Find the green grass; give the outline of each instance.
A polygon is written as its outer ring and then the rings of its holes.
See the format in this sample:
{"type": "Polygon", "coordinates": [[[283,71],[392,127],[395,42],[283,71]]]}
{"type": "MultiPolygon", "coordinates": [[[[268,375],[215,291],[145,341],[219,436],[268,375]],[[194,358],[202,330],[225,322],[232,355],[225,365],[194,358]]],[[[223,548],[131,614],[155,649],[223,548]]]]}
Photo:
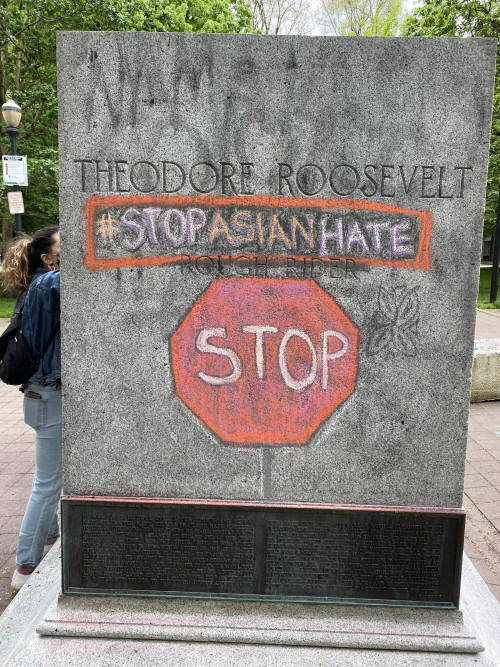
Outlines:
{"type": "Polygon", "coordinates": [[[16,298],[8,298],[4,297],[0,299],[0,318],[11,318],[16,302],[16,298]]]}
{"type": "Polygon", "coordinates": [[[480,279],[478,299],[477,304],[478,308],[487,309],[500,308],[500,279],[499,282],[499,288],[497,294],[497,298],[495,302],[490,304],[490,290],[492,275],[492,268],[482,268],[480,271],[480,279]]]}

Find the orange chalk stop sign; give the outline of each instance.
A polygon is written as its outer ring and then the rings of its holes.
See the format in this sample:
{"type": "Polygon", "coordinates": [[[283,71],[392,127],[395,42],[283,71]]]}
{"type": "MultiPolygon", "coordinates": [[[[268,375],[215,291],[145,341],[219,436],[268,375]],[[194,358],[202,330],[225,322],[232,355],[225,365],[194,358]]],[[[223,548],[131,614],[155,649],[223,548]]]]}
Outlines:
{"type": "Polygon", "coordinates": [[[224,441],[238,445],[301,445],[306,443],[317,428],[354,390],[357,370],[358,330],[334,300],[312,280],[236,278],[215,281],[194,305],[171,339],[171,348],[176,394],[208,428],[224,441]]]}

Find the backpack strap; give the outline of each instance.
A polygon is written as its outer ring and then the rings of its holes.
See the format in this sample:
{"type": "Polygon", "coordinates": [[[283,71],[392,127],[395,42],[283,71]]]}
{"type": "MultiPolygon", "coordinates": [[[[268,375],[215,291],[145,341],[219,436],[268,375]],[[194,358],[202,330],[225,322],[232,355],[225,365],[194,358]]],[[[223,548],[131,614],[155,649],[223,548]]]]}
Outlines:
{"type": "Polygon", "coordinates": [[[17,314],[21,315],[23,311],[24,306],[24,302],[27,294],[27,290],[26,290],[20,294],[17,299],[13,314],[17,314]]]}
{"type": "Polygon", "coordinates": [[[9,328],[17,327],[21,328],[22,317],[24,305],[25,298],[27,293],[27,290],[19,295],[10,321],[9,328]]]}
{"type": "Polygon", "coordinates": [[[7,337],[11,332],[17,330],[21,330],[23,308],[24,306],[24,300],[27,292],[23,292],[18,298],[12,315],[8,326],[1,335],[2,339],[7,337]]]}

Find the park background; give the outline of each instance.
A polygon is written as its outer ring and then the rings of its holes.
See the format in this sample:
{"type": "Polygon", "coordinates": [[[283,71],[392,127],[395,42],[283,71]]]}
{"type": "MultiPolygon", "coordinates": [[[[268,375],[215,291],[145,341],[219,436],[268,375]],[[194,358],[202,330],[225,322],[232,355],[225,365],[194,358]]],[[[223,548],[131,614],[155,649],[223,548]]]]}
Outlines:
{"type": "MultiPolygon", "coordinates": [[[[361,36],[391,36],[500,37],[500,0],[316,0],[153,0],[14,0],[10,2],[3,0],[0,4],[0,107],[11,98],[23,109],[17,153],[28,158],[29,186],[22,188],[25,210],[22,219],[22,231],[29,234],[59,221],[56,50],[56,31],[66,30],[285,34],[361,36]]],[[[478,305],[482,308],[500,308],[500,297],[490,304],[491,263],[500,187],[500,59],[497,55],[496,77],[484,224],[483,260],[486,264],[481,271],[478,305]]],[[[0,211],[1,219],[0,251],[4,252],[14,235],[14,216],[10,214],[6,195],[10,188],[0,183],[0,211]]],[[[0,123],[0,148],[3,156],[12,151],[5,123],[0,123]]],[[[0,291],[0,317],[10,317],[14,302],[0,291]]]]}
{"type": "MultiPolygon", "coordinates": [[[[500,37],[500,1],[450,0],[428,0],[410,7],[397,0],[317,0],[312,4],[306,0],[253,0],[252,4],[239,0],[13,0],[0,0],[0,106],[12,97],[23,111],[17,152],[28,157],[29,186],[22,188],[26,212],[23,216],[23,232],[30,233],[59,221],[57,110],[55,39],[57,30],[99,30],[177,32],[292,34],[319,35],[394,36],[500,37]]],[[[498,536],[500,529],[500,423],[498,419],[498,402],[473,404],[470,416],[464,503],[469,515],[465,550],[496,596],[500,600],[500,554],[498,536]]],[[[10,586],[16,539],[31,483],[34,463],[33,436],[22,416],[22,398],[16,388],[0,385],[0,410],[0,470],[4,487],[0,493],[0,613],[13,596],[10,586]]],[[[496,220],[500,181],[500,60],[497,64],[484,229],[483,260],[477,305],[483,308],[500,308],[500,298],[490,305],[491,252],[496,220]]],[[[6,192],[10,189],[0,184],[1,248],[5,249],[14,236],[14,217],[9,214],[6,192]]],[[[0,318],[10,317],[15,301],[0,293],[0,318]]],[[[0,147],[3,154],[10,154],[10,144],[5,125],[0,123],[0,147]]],[[[487,328],[475,333],[486,338],[495,338],[490,332],[500,327],[500,318],[493,316],[487,328]]]]}
{"type": "MultiPolygon", "coordinates": [[[[59,221],[56,50],[56,31],[65,30],[286,34],[360,36],[395,36],[500,37],[500,0],[427,0],[415,4],[409,0],[322,0],[151,0],[17,0],[0,3],[0,106],[11,98],[23,109],[17,153],[28,158],[29,186],[22,188],[25,210],[22,219],[23,232],[29,234],[59,221]]],[[[496,78],[484,226],[483,261],[478,299],[479,308],[500,308],[500,297],[490,304],[491,265],[500,183],[500,60],[497,56],[496,78]]],[[[6,195],[9,188],[0,182],[0,209],[1,219],[0,252],[4,253],[14,235],[14,216],[10,214],[6,195]]],[[[15,301],[0,289],[0,317],[10,317],[15,301]]],[[[10,154],[11,148],[5,124],[0,122],[0,147],[2,155],[10,154]]]]}

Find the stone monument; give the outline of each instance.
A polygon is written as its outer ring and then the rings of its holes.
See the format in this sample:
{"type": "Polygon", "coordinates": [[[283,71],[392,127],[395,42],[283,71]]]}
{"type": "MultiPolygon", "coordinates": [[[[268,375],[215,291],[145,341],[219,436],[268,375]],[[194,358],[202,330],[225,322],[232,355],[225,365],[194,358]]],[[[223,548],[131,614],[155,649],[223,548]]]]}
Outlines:
{"type": "Polygon", "coordinates": [[[262,36],[96,33],[59,33],[58,40],[62,259],[64,404],[63,595],[53,618],[43,623],[42,633],[85,634],[118,604],[126,636],[390,648],[405,648],[411,634],[416,650],[478,651],[481,645],[458,627],[459,588],[465,516],[462,501],[471,365],[496,49],[494,40],[266,37],[262,36]],[[170,618],[152,631],[147,619],[152,610],[170,618]],[[404,625],[405,632],[387,631],[387,618],[404,625]],[[418,623],[434,625],[431,640],[418,623]],[[196,614],[211,618],[197,630],[196,614]]]}

